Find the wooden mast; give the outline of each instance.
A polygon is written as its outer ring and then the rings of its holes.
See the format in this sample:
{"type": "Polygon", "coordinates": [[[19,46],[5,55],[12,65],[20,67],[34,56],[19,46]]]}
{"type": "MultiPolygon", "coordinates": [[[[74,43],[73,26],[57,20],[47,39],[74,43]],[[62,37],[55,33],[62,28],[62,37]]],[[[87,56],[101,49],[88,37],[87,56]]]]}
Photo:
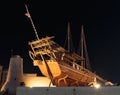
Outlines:
{"type": "Polygon", "coordinates": [[[87,49],[85,37],[84,33],[83,24],[81,27],[81,56],[84,57],[85,55],[85,61],[81,61],[81,65],[84,67],[85,67],[90,70],[91,70],[90,63],[89,64],[89,59],[87,49]],[[85,53],[84,54],[84,52],[85,52],[85,53]]]}
{"type": "Polygon", "coordinates": [[[68,31],[67,29],[68,33],[68,52],[70,52],[70,23],[68,21],[68,31]]]}
{"type": "MultiPolygon", "coordinates": [[[[81,27],[81,57],[84,58],[84,49],[83,51],[84,47],[84,44],[83,37],[84,39],[83,35],[84,37],[83,30],[83,24],[81,27]]],[[[84,62],[82,61],[81,61],[81,66],[85,67],[84,66],[84,62]]]]}

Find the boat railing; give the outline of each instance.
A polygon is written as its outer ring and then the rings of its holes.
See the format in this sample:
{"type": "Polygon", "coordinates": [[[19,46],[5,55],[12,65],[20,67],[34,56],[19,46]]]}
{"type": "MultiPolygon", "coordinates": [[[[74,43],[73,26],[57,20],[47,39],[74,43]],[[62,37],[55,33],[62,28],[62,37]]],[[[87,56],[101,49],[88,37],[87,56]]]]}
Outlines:
{"type": "Polygon", "coordinates": [[[67,57],[63,57],[63,59],[61,59],[71,67],[78,70],[82,71],[89,74],[93,74],[94,76],[94,73],[91,73],[93,72],[80,65],[74,60],[73,59],[75,58],[70,59],[67,57]]]}
{"type": "Polygon", "coordinates": [[[74,62],[70,64],[73,64],[73,68],[78,69],[76,70],[84,71],[84,72],[94,76],[95,77],[99,80],[104,83],[106,82],[106,80],[97,75],[91,71],[87,69],[82,66],[81,66],[75,62],[74,62]]]}
{"type": "Polygon", "coordinates": [[[75,62],[73,62],[72,65],[72,67],[78,70],[83,71],[86,73],[93,74],[91,71],[78,64],[75,62]]]}

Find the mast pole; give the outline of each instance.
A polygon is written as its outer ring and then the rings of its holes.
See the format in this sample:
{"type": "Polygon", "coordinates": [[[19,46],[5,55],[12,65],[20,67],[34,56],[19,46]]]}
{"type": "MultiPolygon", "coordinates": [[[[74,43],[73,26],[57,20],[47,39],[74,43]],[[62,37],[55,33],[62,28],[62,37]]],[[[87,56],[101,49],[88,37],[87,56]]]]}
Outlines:
{"type": "MultiPolygon", "coordinates": [[[[81,27],[81,56],[84,57],[84,51],[83,53],[84,49],[83,51],[84,47],[84,42],[83,39],[84,39],[83,35],[84,37],[83,32],[83,24],[81,27]]],[[[84,62],[82,61],[81,60],[81,65],[84,66],[84,62]]]]}
{"type": "Polygon", "coordinates": [[[37,39],[39,40],[39,39],[36,28],[35,27],[32,19],[27,6],[25,3],[26,12],[27,10],[26,16],[28,16],[29,17],[33,28],[37,39]]]}
{"type": "Polygon", "coordinates": [[[82,24],[81,31],[81,44],[82,42],[81,49],[81,56],[84,57],[85,55],[85,61],[81,61],[83,62],[81,64],[88,69],[91,70],[91,68],[89,60],[88,53],[87,49],[85,36],[84,33],[83,25],[82,24]]]}
{"type": "Polygon", "coordinates": [[[70,52],[70,23],[68,21],[68,52],[70,52]]]}

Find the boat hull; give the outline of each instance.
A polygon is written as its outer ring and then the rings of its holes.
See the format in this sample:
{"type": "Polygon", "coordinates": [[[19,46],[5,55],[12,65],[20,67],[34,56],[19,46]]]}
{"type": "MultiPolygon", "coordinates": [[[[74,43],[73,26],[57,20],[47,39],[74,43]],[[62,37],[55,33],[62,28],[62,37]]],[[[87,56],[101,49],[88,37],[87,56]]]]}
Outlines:
{"type": "MultiPolygon", "coordinates": [[[[92,72],[91,74],[88,72],[78,69],[75,68],[68,65],[61,61],[57,62],[47,61],[47,64],[51,72],[53,80],[54,80],[54,83],[53,84],[57,86],[85,86],[90,85],[88,84],[94,81],[94,75],[92,72]]],[[[44,76],[49,77],[49,73],[48,73],[46,64],[42,61],[38,60],[34,60],[34,65],[39,67],[40,70],[44,76]]]]}

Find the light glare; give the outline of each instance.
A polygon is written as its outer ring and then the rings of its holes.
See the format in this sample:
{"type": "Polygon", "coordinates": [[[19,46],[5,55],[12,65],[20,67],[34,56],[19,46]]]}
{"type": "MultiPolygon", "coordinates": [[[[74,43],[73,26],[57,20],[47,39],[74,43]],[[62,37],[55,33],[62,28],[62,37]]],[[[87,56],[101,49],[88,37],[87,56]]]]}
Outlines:
{"type": "Polygon", "coordinates": [[[100,89],[100,83],[99,85],[98,83],[93,86],[98,89],[99,87],[100,89]]]}

